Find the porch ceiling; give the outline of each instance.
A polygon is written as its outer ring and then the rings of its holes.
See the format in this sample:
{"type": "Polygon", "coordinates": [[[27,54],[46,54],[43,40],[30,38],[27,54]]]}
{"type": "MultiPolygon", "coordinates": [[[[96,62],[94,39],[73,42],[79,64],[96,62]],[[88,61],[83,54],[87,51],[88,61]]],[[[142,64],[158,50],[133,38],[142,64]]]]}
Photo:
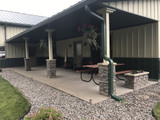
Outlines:
{"type": "Polygon", "coordinates": [[[117,10],[117,11],[110,15],[110,24],[111,30],[113,30],[129,27],[136,26],[140,25],[147,24],[155,22],[158,22],[155,20],[151,19],[137,15],[129,13],[123,11],[117,10]]]}
{"type": "MultiPolygon", "coordinates": [[[[42,39],[47,39],[47,34],[45,31],[45,29],[50,28],[52,28],[56,30],[53,34],[53,39],[57,41],[58,40],[62,40],[75,37],[81,36],[82,34],[78,32],[77,27],[85,23],[92,24],[98,27],[98,32],[101,32],[101,25],[100,21],[98,21],[94,18],[87,15],[84,9],[85,8],[81,8],[68,14],[52,21],[53,17],[48,19],[48,20],[45,25],[40,26],[37,28],[21,34],[22,35],[18,35],[12,38],[7,40],[7,42],[14,43],[20,43],[24,42],[23,37],[27,37],[30,38],[29,41],[31,43],[39,43],[39,40],[42,39]]],[[[114,13],[110,14],[110,29],[113,30],[129,27],[134,26],[151,23],[156,22],[158,21],[151,19],[134,14],[126,12],[120,10],[115,8],[116,10],[114,13]]],[[[91,10],[96,11],[96,10],[104,7],[105,6],[97,6],[97,4],[95,4],[89,7],[91,7],[91,10]]]]}

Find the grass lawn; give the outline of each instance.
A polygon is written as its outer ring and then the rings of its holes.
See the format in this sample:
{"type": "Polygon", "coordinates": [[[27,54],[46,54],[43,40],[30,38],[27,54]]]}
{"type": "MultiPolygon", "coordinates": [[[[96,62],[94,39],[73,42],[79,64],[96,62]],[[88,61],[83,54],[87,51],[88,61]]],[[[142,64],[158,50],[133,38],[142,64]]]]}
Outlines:
{"type": "Polygon", "coordinates": [[[157,104],[154,108],[153,110],[154,116],[155,116],[157,120],[160,120],[160,102],[158,103],[157,104]]]}
{"type": "Polygon", "coordinates": [[[0,76],[0,120],[19,120],[25,113],[26,112],[27,112],[30,106],[30,104],[26,98],[21,94],[17,88],[15,88],[7,81],[0,76]]]}

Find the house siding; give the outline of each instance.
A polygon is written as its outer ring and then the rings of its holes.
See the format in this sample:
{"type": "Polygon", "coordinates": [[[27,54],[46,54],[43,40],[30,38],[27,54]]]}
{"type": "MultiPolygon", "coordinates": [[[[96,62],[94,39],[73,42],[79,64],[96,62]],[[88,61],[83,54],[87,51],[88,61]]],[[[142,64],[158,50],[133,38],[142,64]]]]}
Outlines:
{"type": "Polygon", "coordinates": [[[21,27],[17,27],[11,26],[7,26],[6,30],[7,34],[5,35],[7,35],[7,39],[8,39],[26,30],[27,29],[29,28],[21,27]]]}
{"type": "Polygon", "coordinates": [[[5,44],[5,37],[4,30],[4,26],[0,26],[0,46],[4,46],[5,44]]]}
{"type": "MultiPolygon", "coordinates": [[[[160,29],[160,22],[159,24],[160,18],[160,11],[159,13],[160,9],[159,7],[160,5],[160,1],[158,0],[128,0],[130,1],[126,0],[121,0],[123,1],[118,1],[117,3],[117,1],[105,3],[107,4],[118,9],[124,10],[124,11],[132,13],[145,17],[157,20],[158,22],[158,27],[156,33],[158,33],[159,33],[160,29]]],[[[157,43],[158,50],[156,47],[156,55],[158,52],[158,56],[156,56],[156,57],[160,58],[160,35],[158,34],[157,37],[159,37],[154,39],[158,39],[158,42],[155,42],[156,45],[157,43]]],[[[155,56],[155,55],[152,49],[153,56],[155,56]]],[[[153,46],[151,46],[149,47],[153,48],[153,46]]],[[[151,54],[150,51],[148,55],[151,54]]],[[[144,54],[146,54],[145,52],[144,54]]],[[[154,43],[152,44],[153,45],[154,43]]],[[[152,55],[151,56],[152,58],[152,55]]]]}
{"type": "Polygon", "coordinates": [[[64,57],[65,53],[65,49],[67,48],[69,52],[68,53],[68,57],[73,57],[74,55],[74,42],[82,41],[80,42],[82,42],[82,57],[90,57],[91,55],[90,46],[91,45],[87,44],[84,46],[83,44],[86,43],[88,43],[82,38],[84,37],[78,37],[76,38],[69,39],[58,41],[56,42],[57,56],[62,57],[64,57]]]}
{"type": "Polygon", "coordinates": [[[18,44],[10,43],[6,43],[6,58],[21,58],[25,57],[25,52],[24,48],[25,48],[24,44],[18,44]]]}
{"type": "MultiPolygon", "coordinates": [[[[13,26],[7,26],[6,29],[6,35],[7,39],[8,39],[20,33],[21,32],[22,32],[27,29],[29,28],[21,27],[19,27],[15,26],[17,27],[13,26]]],[[[5,46],[5,32],[4,28],[5,26],[4,25],[0,25],[0,46],[5,46]]]]}
{"type": "Polygon", "coordinates": [[[159,57],[158,50],[158,23],[154,23],[150,24],[144,25],[132,27],[118,30],[112,31],[112,39],[113,47],[112,45],[113,51],[113,57],[117,57],[136,58],[157,58],[159,57]]]}
{"type": "MultiPolygon", "coordinates": [[[[22,44],[14,43],[16,44],[12,43],[6,43],[6,58],[20,58],[25,57],[25,45],[23,42],[22,44]]],[[[29,50],[34,47],[35,49],[34,48],[35,52],[35,55],[30,57],[48,57],[48,49],[41,49],[39,48],[39,44],[29,44],[29,50]]],[[[32,52],[31,50],[29,53],[32,52]]]]}
{"type": "Polygon", "coordinates": [[[151,18],[157,20],[159,20],[160,12],[157,11],[159,11],[160,1],[158,0],[121,0],[123,1],[118,1],[117,3],[117,1],[106,3],[109,5],[116,8],[132,13],[140,15],[146,17],[151,18]]]}
{"type": "Polygon", "coordinates": [[[160,18],[160,10],[159,5],[160,7],[160,1],[158,0],[124,0],[120,1],[108,2],[107,4],[118,9],[145,17],[156,20],[159,22],[155,23],[144,25],[127,28],[122,29],[114,31],[113,30],[112,36],[113,34],[113,58],[115,62],[122,62],[126,64],[126,68],[124,69],[136,69],[134,70],[140,69],[145,70],[150,72],[150,78],[155,79],[160,79],[160,71],[159,67],[160,61],[160,37],[159,33],[160,29],[160,22],[159,24],[160,18]]]}
{"type": "Polygon", "coordinates": [[[127,69],[136,70],[143,70],[148,71],[150,72],[149,77],[153,79],[159,80],[160,78],[159,63],[160,65],[159,52],[159,42],[158,35],[159,37],[158,30],[158,23],[151,23],[153,24],[149,24],[138,26],[128,28],[117,30],[111,32],[112,36],[112,46],[113,50],[112,55],[113,53],[113,58],[114,62],[121,63],[125,63],[125,67],[118,68],[117,70],[129,70],[127,69]]]}

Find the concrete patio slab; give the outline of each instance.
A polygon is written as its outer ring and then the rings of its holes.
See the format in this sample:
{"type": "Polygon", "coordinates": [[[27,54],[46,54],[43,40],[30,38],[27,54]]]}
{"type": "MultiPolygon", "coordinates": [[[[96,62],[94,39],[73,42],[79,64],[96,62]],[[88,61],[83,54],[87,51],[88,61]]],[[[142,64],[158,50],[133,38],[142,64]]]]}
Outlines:
{"type": "MultiPolygon", "coordinates": [[[[25,76],[41,82],[55,88],[70,94],[88,102],[92,101],[93,104],[106,100],[109,97],[104,96],[99,94],[99,86],[94,84],[93,81],[89,82],[89,83],[81,81],[80,78],[80,74],[75,72],[74,70],[67,69],[61,68],[57,68],[57,77],[55,78],[47,78],[47,74],[46,67],[42,67],[42,66],[40,67],[32,67],[32,71],[26,71],[25,72],[24,67],[9,68],[9,69],[14,71],[25,76]]],[[[125,85],[124,81],[120,81],[118,80],[116,81],[117,87],[116,95],[121,95],[133,91],[133,89],[131,89],[125,88],[124,83],[125,85]]],[[[154,84],[158,82],[156,82],[150,82],[150,84],[154,84]]]]}

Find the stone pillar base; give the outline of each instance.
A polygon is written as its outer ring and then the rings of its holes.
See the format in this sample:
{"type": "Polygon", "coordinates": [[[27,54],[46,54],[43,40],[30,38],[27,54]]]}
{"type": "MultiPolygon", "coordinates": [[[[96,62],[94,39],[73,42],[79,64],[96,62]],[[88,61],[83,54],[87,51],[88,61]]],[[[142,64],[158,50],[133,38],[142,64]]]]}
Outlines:
{"type": "MultiPolygon", "coordinates": [[[[99,76],[100,80],[99,87],[99,94],[107,96],[109,96],[109,74],[108,70],[109,68],[108,67],[110,66],[106,65],[99,65],[99,76]]],[[[116,86],[115,71],[115,67],[114,65],[114,70],[113,83],[114,95],[116,92],[116,86]]]]}
{"type": "MultiPolygon", "coordinates": [[[[100,95],[109,96],[109,83],[105,82],[100,82],[99,85],[99,93],[100,95]]],[[[116,94],[116,86],[115,81],[113,84],[114,94],[116,94]]]]}
{"type": "Polygon", "coordinates": [[[26,72],[27,71],[31,71],[31,59],[29,58],[24,58],[24,63],[26,72]]]}
{"type": "Polygon", "coordinates": [[[47,77],[50,78],[55,78],[56,76],[56,59],[52,59],[54,60],[46,60],[47,62],[47,77]]]}

